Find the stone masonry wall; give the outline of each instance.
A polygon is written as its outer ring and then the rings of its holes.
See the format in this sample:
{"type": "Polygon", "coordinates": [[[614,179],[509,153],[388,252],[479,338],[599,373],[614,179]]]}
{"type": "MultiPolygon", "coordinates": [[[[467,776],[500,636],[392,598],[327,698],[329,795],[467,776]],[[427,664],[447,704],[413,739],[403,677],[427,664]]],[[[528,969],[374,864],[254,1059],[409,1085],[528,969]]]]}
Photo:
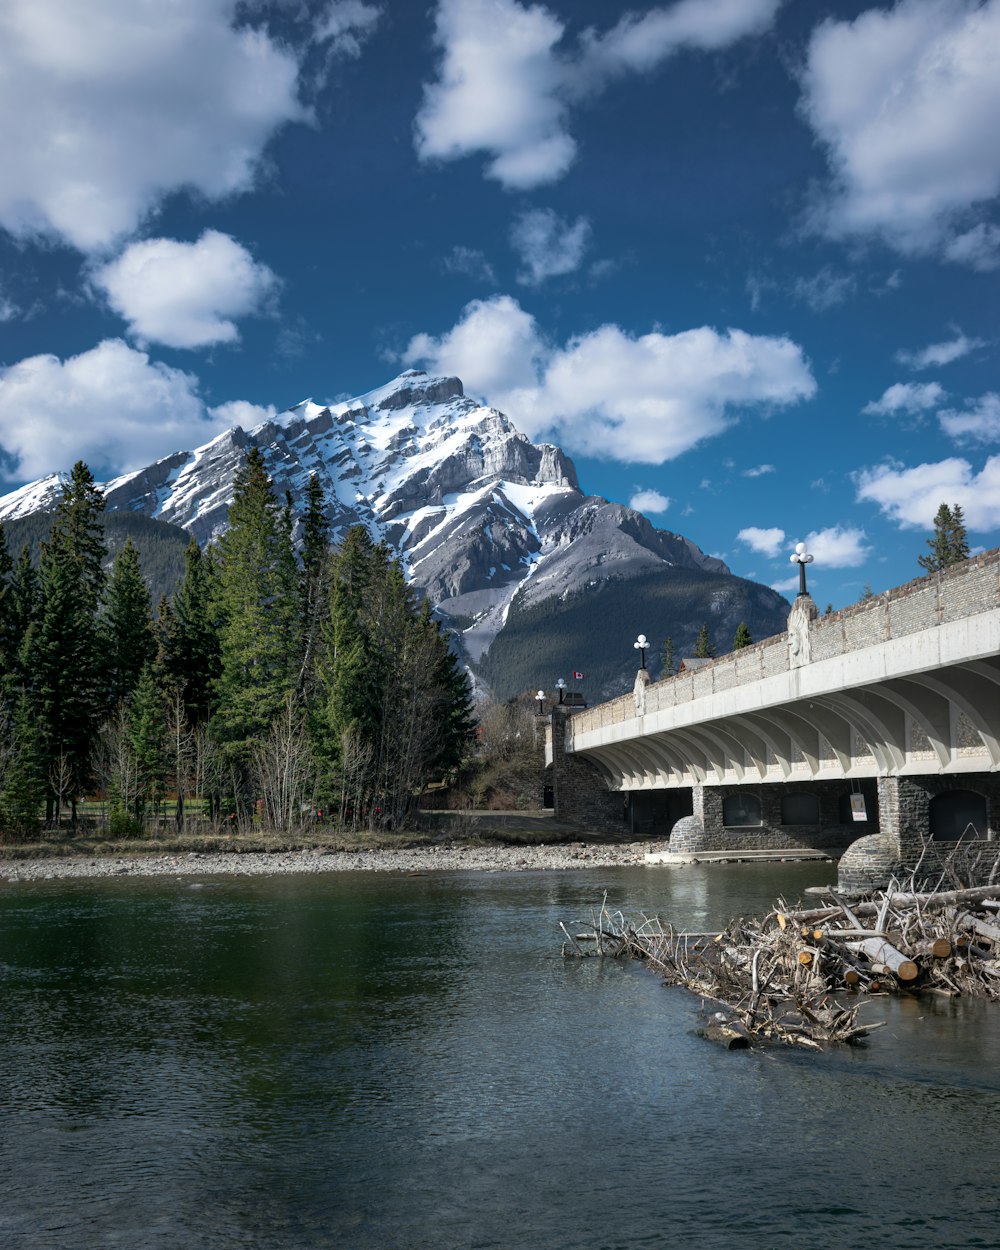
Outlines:
{"type": "Polygon", "coordinates": [[[840,818],[840,799],[851,792],[851,783],[844,781],[812,781],[807,785],[791,782],[740,788],[739,793],[751,793],[760,799],[762,824],[746,826],[723,826],[723,804],[726,797],[737,792],[733,787],[693,786],[693,816],[676,822],[671,833],[669,848],[672,852],[689,853],[697,851],[778,850],[801,847],[841,852],[860,837],[878,828],[878,806],[874,790],[865,785],[868,821],[843,823],[840,818]],[[792,794],[810,794],[820,799],[820,823],[815,825],[781,824],[781,804],[784,797],[792,794]]]}
{"type": "Polygon", "coordinates": [[[579,826],[583,830],[620,834],[626,827],[626,812],[623,795],[619,792],[611,792],[597,768],[583,757],[565,753],[567,723],[572,713],[555,706],[552,711],[551,735],[552,745],[552,778],[555,819],[579,826]]]}

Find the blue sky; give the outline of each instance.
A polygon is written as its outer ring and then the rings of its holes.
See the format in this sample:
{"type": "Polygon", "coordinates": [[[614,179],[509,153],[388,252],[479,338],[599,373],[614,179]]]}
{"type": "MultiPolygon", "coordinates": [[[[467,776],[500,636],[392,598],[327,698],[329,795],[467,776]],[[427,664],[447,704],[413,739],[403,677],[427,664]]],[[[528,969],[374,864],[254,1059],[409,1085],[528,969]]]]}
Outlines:
{"type": "Polygon", "coordinates": [[[902,0],[898,4],[693,0],[648,7],[566,0],[540,5],[507,0],[247,0],[91,0],[6,0],[0,14],[0,338],[0,486],[8,489],[84,458],[102,478],[202,442],[233,423],[252,424],[306,397],[327,401],[371,390],[408,366],[459,374],[468,392],[504,410],[534,441],[555,440],[574,458],[584,489],[640,507],[655,524],[683,533],[739,573],[785,589],[798,584],[787,556],[800,539],[816,553],[809,580],[818,602],[840,605],[913,577],[938,504],[961,503],[974,547],[1000,543],[1000,300],[1000,0],[902,0]]]}

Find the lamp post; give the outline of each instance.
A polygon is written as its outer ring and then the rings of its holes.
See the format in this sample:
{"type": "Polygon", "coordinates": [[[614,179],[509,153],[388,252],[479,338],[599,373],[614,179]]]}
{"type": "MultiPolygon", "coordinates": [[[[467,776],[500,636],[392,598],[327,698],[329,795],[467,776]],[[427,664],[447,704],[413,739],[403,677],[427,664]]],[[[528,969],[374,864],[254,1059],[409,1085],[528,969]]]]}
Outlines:
{"type": "Polygon", "coordinates": [[[806,565],[814,561],[814,556],[808,553],[804,541],[796,544],[795,551],[790,557],[790,562],[799,564],[799,596],[807,595],[806,580],[806,565]]]}
{"type": "Polygon", "coordinates": [[[538,715],[544,715],[544,705],[545,693],[542,689],[537,692],[536,698],[538,703],[538,715]]]}
{"type": "Polygon", "coordinates": [[[555,684],[558,694],[559,703],[561,706],[564,702],[564,694],[566,687],[566,683],[563,678],[559,678],[555,684]]]}
{"type": "Polygon", "coordinates": [[[640,652],[640,670],[645,670],[645,656],[646,650],[649,646],[647,638],[644,634],[639,634],[635,643],[633,644],[634,648],[640,652]]]}

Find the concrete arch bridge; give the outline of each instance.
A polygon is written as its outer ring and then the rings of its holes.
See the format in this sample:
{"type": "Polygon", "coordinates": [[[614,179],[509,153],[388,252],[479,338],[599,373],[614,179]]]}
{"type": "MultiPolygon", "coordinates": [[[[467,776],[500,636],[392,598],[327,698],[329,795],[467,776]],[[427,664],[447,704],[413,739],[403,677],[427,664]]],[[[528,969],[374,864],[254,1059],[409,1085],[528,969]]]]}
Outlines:
{"type": "Polygon", "coordinates": [[[996,549],[823,618],[808,594],[796,598],[786,632],[652,685],[641,669],[632,693],[576,713],[555,707],[547,733],[547,762],[552,765],[556,816],[640,832],[665,839],[670,854],[695,857],[710,852],[816,848],[841,856],[841,885],[869,885],[914,859],[927,839],[993,841],[1000,826],[1000,549],[996,549]]]}

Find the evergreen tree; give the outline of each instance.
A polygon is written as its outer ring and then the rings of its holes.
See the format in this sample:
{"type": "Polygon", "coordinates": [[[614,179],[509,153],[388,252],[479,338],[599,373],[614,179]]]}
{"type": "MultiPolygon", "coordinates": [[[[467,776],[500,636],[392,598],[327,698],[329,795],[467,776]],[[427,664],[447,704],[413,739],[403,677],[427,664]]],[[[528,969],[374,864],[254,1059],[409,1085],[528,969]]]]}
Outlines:
{"type": "Polygon", "coordinates": [[[953,508],[942,502],[935,515],[933,536],[926,543],[930,553],[918,557],[918,564],[928,573],[934,573],[968,558],[970,552],[962,508],[956,504],[953,508]]]}
{"type": "Polygon", "coordinates": [[[151,664],[145,664],[139,676],[128,712],[128,740],[135,762],[136,785],[135,818],[141,820],[150,804],[155,808],[163,797],[167,772],[166,711],[162,693],[158,686],[151,664]]]}
{"type": "Polygon", "coordinates": [[[103,564],[107,554],[104,539],[103,515],[105,506],[103,494],[86,464],[79,460],[73,467],[69,482],[64,485],[62,498],[57,507],[56,521],[50,534],[49,545],[61,551],[77,565],[78,582],[87,599],[87,605],[92,612],[96,612],[101,603],[107,579],[103,564]]]}
{"type": "Polygon", "coordinates": [[[40,611],[40,586],[39,577],[31,561],[28,546],[24,544],[11,576],[10,595],[7,603],[8,615],[9,643],[13,648],[11,669],[8,679],[9,688],[23,690],[31,686],[30,677],[25,668],[26,658],[31,652],[32,632],[36,626],[40,611]]]}
{"type": "Polygon", "coordinates": [[[185,551],[185,574],[173,600],[172,611],[160,629],[161,646],[164,652],[163,665],[166,672],[181,692],[186,716],[192,727],[208,722],[214,705],[214,686],[220,671],[220,644],[217,624],[215,576],[212,562],[193,538],[185,551]]]}
{"type": "Polygon", "coordinates": [[[310,476],[306,494],[306,507],[303,520],[301,589],[303,650],[303,659],[299,687],[308,695],[313,687],[325,613],[328,607],[329,583],[329,537],[330,525],[323,492],[317,476],[314,472],[310,476]]]}
{"type": "Polygon", "coordinates": [[[732,649],[734,651],[742,649],[753,644],[753,640],[748,627],[745,622],[740,622],[737,629],[733,640],[732,649]]]}
{"type": "Polygon", "coordinates": [[[469,748],[475,728],[471,686],[468,678],[439,624],[432,619],[426,599],[419,627],[432,638],[437,656],[431,675],[434,689],[433,733],[428,745],[426,769],[446,773],[458,768],[469,748]]]}
{"type": "Polygon", "coordinates": [[[22,693],[19,697],[12,724],[12,740],[13,754],[8,768],[1,801],[4,823],[12,831],[26,837],[37,831],[41,807],[45,800],[47,788],[40,732],[27,693],[22,693]]]}
{"type": "Polygon", "coordinates": [[[707,624],[706,622],[702,626],[699,632],[694,652],[694,658],[712,658],[715,654],[715,650],[711,640],[707,624]]]}
{"type": "Polygon", "coordinates": [[[132,696],[144,667],[153,661],[156,651],[156,643],[151,615],[150,594],[141,572],[137,550],[129,537],[115,559],[107,592],[107,608],[104,626],[107,643],[107,693],[110,705],[132,696]]]}
{"type": "Polygon", "coordinates": [[[57,810],[64,796],[72,798],[75,821],[75,799],[89,784],[91,750],[105,702],[104,667],[98,615],[105,579],[103,568],[103,497],[86,466],[78,461],[64,490],[47,543],[43,544],[40,565],[41,604],[36,627],[30,631],[23,662],[32,685],[35,713],[39,722],[46,775],[57,810]]]}
{"type": "Polygon", "coordinates": [[[325,754],[336,757],[339,738],[347,730],[361,733],[365,741],[371,741],[376,731],[378,716],[373,693],[378,688],[380,659],[371,649],[365,627],[366,605],[375,588],[377,556],[376,549],[364,527],[356,526],[349,530],[343,547],[333,560],[329,616],[325,623],[323,658],[319,676],[322,702],[321,735],[325,740],[317,745],[325,754]]]}
{"type": "Polygon", "coordinates": [[[661,653],[662,663],[662,675],[664,679],[671,676],[675,673],[676,665],[675,648],[672,636],[667,636],[664,640],[661,653]]]}
{"type": "Polygon", "coordinates": [[[970,552],[963,512],[962,508],[957,504],[952,507],[952,525],[949,544],[948,561],[949,566],[963,561],[969,558],[970,552]]]}
{"type": "Polygon", "coordinates": [[[8,686],[17,666],[17,654],[20,646],[21,638],[15,617],[13,600],[14,596],[12,575],[14,570],[14,563],[9,553],[5,532],[0,524],[0,688],[8,686]]]}
{"type": "Polygon", "coordinates": [[[220,669],[215,685],[216,705],[213,722],[218,739],[227,746],[231,761],[243,768],[248,764],[254,740],[262,738],[280,711],[287,691],[297,683],[301,653],[301,614],[288,513],[278,507],[260,450],[253,448],[236,477],[228,528],[218,544],[219,568],[217,603],[220,625],[220,669]]]}
{"type": "Polygon", "coordinates": [[[339,790],[341,814],[353,825],[397,825],[413,798],[431,776],[458,766],[472,730],[470,687],[427,603],[417,607],[400,567],[383,545],[374,546],[364,529],[354,528],[333,561],[330,616],[326,627],[323,661],[317,674],[319,695],[317,747],[331,765],[333,785],[339,790]]]}

